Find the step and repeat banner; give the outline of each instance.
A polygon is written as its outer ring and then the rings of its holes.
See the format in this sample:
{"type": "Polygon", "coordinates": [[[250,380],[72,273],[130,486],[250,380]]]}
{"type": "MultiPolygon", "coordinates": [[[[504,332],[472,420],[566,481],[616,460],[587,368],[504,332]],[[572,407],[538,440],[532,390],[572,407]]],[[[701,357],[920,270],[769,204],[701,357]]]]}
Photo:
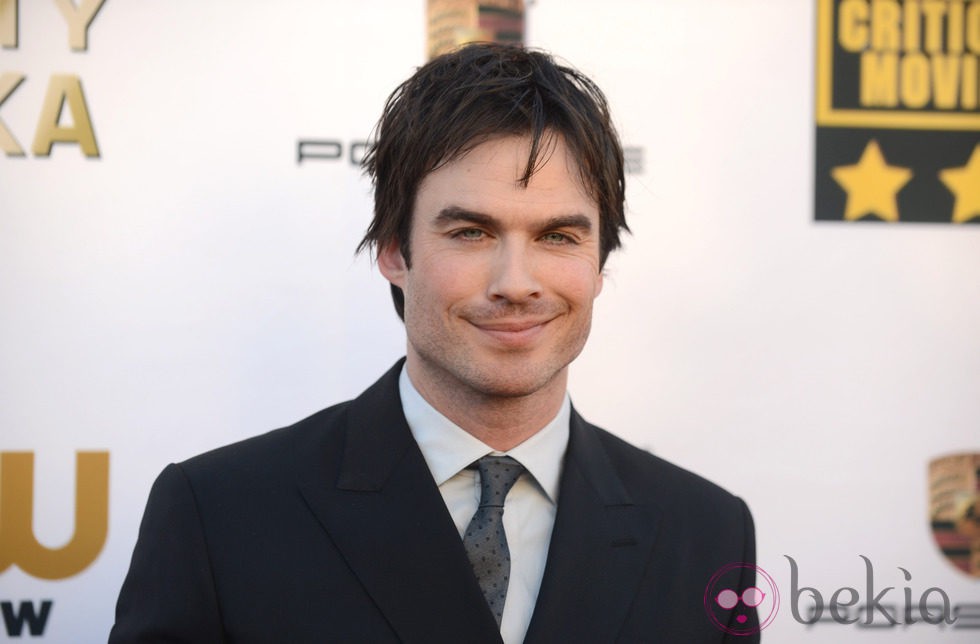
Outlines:
{"type": "Polygon", "coordinates": [[[609,262],[589,345],[572,369],[570,395],[585,417],[636,444],[711,479],[746,499],[757,522],[760,596],[756,596],[767,642],[975,642],[980,636],[980,76],[980,0],[537,0],[533,2],[413,2],[0,0],[0,641],[96,642],[105,640],[151,482],[163,467],[211,448],[279,427],[360,392],[404,353],[404,336],[384,281],[368,257],[353,255],[371,213],[370,185],[358,167],[387,94],[448,38],[514,38],[557,54],[595,79],[608,95],[628,155],[628,216],[633,233],[609,262]],[[449,33],[452,20],[473,22],[449,33]]]}

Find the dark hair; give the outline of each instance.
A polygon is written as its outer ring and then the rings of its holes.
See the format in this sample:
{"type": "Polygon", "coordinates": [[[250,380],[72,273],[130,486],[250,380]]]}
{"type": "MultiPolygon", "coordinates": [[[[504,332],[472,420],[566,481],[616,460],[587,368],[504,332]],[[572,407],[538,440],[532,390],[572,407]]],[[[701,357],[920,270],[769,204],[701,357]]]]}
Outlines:
{"type": "MultiPolygon", "coordinates": [[[[547,53],[507,45],[481,43],[468,45],[429,61],[390,95],[374,132],[374,142],[361,164],[374,184],[374,217],[356,251],[374,246],[375,250],[397,242],[408,267],[411,261],[409,241],[416,192],[423,179],[431,172],[493,137],[506,135],[531,136],[531,148],[521,182],[526,186],[535,172],[548,161],[550,136],[559,135],[578,163],[583,185],[598,205],[600,217],[600,268],[611,251],[620,246],[620,229],[628,231],[624,213],[624,165],[622,149],[603,92],[579,71],[558,64],[547,53]]],[[[404,319],[404,293],[392,284],[392,294],[398,314],[404,319]]]]}

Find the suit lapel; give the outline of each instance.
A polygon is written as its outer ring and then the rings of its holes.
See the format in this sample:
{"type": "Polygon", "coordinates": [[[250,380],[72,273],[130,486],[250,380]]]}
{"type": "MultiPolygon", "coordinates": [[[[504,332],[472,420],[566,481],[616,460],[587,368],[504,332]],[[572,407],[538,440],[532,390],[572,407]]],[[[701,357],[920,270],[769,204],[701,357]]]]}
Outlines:
{"type": "Polygon", "coordinates": [[[460,641],[500,643],[499,633],[472,573],[458,533],[403,416],[397,385],[401,362],[350,405],[344,447],[339,464],[310,468],[300,486],[307,503],[401,640],[408,642],[460,641]]]}
{"type": "Polygon", "coordinates": [[[572,410],[569,445],[561,482],[556,520],[541,588],[525,642],[530,643],[579,641],[584,642],[614,642],[631,605],[652,549],[657,526],[657,514],[653,508],[635,505],[609,458],[596,430],[572,410]]]}

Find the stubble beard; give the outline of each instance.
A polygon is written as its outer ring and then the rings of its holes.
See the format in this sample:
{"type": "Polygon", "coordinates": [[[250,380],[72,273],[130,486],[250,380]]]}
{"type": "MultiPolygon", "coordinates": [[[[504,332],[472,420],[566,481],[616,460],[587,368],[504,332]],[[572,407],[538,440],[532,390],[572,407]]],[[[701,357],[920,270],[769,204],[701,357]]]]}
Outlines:
{"type": "Polygon", "coordinates": [[[479,360],[468,353],[467,345],[447,346],[447,340],[432,332],[410,335],[408,341],[409,352],[426,382],[416,384],[439,389],[438,395],[449,397],[457,404],[512,404],[555,386],[564,392],[568,365],[582,352],[590,331],[591,321],[587,313],[584,323],[574,334],[564,339],[566,344],[550,347],[547,355],[537,356],[534,351],[512,350],[489,351],[481,347],[479,360]]]}

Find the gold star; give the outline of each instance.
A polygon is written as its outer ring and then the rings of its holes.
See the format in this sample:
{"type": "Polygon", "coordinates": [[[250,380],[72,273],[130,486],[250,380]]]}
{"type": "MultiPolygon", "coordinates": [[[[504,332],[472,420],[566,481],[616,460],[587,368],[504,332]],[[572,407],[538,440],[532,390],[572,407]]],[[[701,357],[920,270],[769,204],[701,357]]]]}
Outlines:
{"type": "Polygon", "coordinates": [[[980,216],[980,143],[974,149],[966,165],[961,167],[945,169],[939,172],[940,179],[955,196],[955,204],[952,219],[953,223],[963,223],[975,217],[980,216]]]}
{"type": "Polygon", "coordinates": [[[832,169],[831,175],[846,192],[847,196],[844,219],[848,221],[854,221],[868,214],[873,214],[886,221],[895,222],[899,220],[896,196],[903,186],[913,177],[911,169],[887,165],[877,141],[872,139],[865,148],[857,164],[848,166],[839,166],[832,169]]]}

